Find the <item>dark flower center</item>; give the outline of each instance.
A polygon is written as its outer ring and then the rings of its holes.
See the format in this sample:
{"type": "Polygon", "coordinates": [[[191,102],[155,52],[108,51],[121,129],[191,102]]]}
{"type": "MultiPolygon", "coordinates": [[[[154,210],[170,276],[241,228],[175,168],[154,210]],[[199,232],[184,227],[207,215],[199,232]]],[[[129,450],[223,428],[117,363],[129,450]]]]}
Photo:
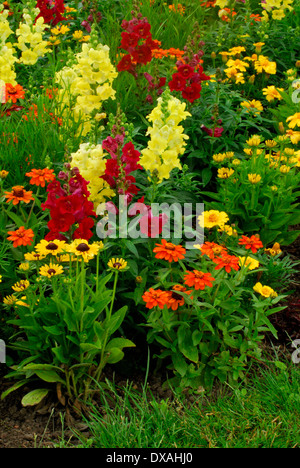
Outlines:
{"type": "Polygon", "coordinates": [[[56,270],[54,269],[49,269],[48,272],[49,275],[52,275],[56,273],[56,270]]]}
{"type": "Polygon", "coordinates": [[[53,251],[58,249],[58,247],[54,242],[50,242],[47,246],[46,249],[49,250],[53,250],[53,251]]]}
{"type": "Polygon", "coordinates": [[[119,262],[115,262],[113,265],[114,268],[118,269],[123,265],[119,262]]]}
{"type": "Polygon", "coordinates": [[[22,198],[24,196],[24,192],[23,188],[19,187],[17,187],[13,189],[13,194],[15,197],[22,198]]]}
{"type": "Polygon", "coordinates": [[[87,244],[83,243],[81,243],[76,247],[76,251],[77,250],[81,252],[85,252],[90,250],[90,248],[87,244]]]}

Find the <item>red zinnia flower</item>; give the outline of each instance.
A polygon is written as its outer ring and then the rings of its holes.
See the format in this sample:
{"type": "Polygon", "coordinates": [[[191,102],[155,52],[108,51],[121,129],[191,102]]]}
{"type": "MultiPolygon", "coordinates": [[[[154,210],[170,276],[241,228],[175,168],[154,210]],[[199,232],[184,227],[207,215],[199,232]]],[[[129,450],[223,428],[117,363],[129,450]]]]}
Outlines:
{"type": "Polygon", "coordinates": [[[32,169],[30,172],[26,173],[26,176],[31,177],[30,184],[33,185],[44,187],[46,183],[51,182],[55,179],[54,169],[43,168],[45,169],[32,169]]]}
{"type": "Polygon", "coordinates": [[[212,277],[211,273],[205,273],[201,271],[195,270],[191,271],[193,272],[187,272],[184,277],[184,280],[185,284],[198,290],[198,289],[203,290],[206,286],[211,287],[213,286],[212,282],[216,279],[212,277]]]}
{"type": "Polygon", "coordinates": [[[7,240],[13,241],[13,247],[15,247],[31,245],[32,241],[33,241],[34,233],[31,229],[27,229],[26,230],[24,226],[21,226],[20,228],[15,231],[8,231],[9,237],[7,237],[7,240]]]}
{"type": "Polygon", "coordinates": [[[237,271],[240,267],[239,266],[239,258],[235,256],[230,255],[225,252],[222,252],[221,257],[217,257],[213,259],[214,263],[217,263],[217,266],[215,268],[216,270],[220,269],[224,267],[226,272],[228,272],[228,273],[233,269],[237,271]]]}
{"type": "Polygon", "coordinates": [[[22,86],[18,84],[15,86],[12,85],[8,83],[5,86],[5,98],[6,102],[11,102],[16,103],[18,99],[24,99],[25,95],[25,92],[22,86]]]}
{"type": "Polygon", "coordinates": [[[146,303],[146,307],[150,309],[151,309],[157,306],[161,309],[163,309],[164,305],[167,304],[168,300],[169,300],[169,296],[168,292],[158,289],[156,290],[152,288],[150,288],[148,292],[147,290],[142,297],[142,298],[146,303]]]}
{"type": "Polygon", "coordinates": [[[250,237],[243,235],[242,236],[239,240],[239,245],[244,245],[246,249],[251,249],[252,253],[256,253],[258,249],[263,247],[263,245],[260,239],[258,233],[257,235],[253,235],[250,237]]]}
{"type": "Polygon", "coordinates": [[[185,255],[186,251],[187,250],[180,245],[176,245],[170,242],[168,242],[164,239],[162,239],[161,244],[156,244],[157,247],[154,248],[152,252],[156,253],[155,258],[162,259],[167,261],[171,263],[173,261],[177,263],[179,259],[183,259],[185,255]]]}

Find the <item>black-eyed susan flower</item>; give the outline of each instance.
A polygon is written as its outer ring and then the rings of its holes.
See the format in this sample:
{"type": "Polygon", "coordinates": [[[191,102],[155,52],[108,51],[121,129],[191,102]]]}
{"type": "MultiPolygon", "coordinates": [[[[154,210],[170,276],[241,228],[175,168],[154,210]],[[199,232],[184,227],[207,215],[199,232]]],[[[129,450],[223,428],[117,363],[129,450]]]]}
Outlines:
{"type": "Polygon", "coordinates": [[[111,258],[108,263],[107,266],[108,264],[109,269],[119,271],[127,269],[127,261],[126,261],[122,258],[111,258]]]}
{"type": "Polygon", "coordinates": [[[64,271],[62,266],[57,264],[51,263],[51,262],[47,265],[43,265],[39,270],[40,275],[43,276],[50,278],[62,274],[63,272],[64,271]]]}
{"type": "Polygon", "coordinates": [[[29,281],[27,280],[21,280],[13,285],[12,288],[14,291],[19,292],[26,290],[30,285],[29,281]]]}
{"type": "Polygon", "coordinates": [[[65,252],[67,248],[66,246],[66,242],[61,240],[57,240],[57,239],[49,241],[42,239],[35,247],[35,249],[39,255],[46,256],[49,254],[52,255],[56,256],[57,255],[65,252]]]}
{"type": "Polygon", "coordinates": [[[230,177],[234,172],[235,171],[231,168],[230,168],[223,167],[218,169],[218,177],[224,179],[226,179],[230,177]]]}
{"type": "Polygon", "coordinates": [[[100,249],[100,247],[97,243],[89,244],[87,240],[85,239],[75,239],[68,247],[68,252],[71,253],[75,254],[76,256],[80,257],[86,262],[87,262],[95,257],[98,253],[100,249]]]}
{"type": "Polygon", "coordinates": [[[9,295],[5,297],[4,296],[3,303],[8,306],[11,306],[15,305],[18,300],[19,299],[15,296],[13,295],[9,295]]]}

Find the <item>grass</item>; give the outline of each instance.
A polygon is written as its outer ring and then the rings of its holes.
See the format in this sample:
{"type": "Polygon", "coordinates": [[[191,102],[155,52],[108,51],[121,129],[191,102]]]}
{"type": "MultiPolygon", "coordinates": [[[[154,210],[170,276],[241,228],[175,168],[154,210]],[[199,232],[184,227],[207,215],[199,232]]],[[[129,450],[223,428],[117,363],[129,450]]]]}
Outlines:
{"type": "MultiPolygon", "coordinates": [[[[274,368],[255,372],[247,384],[234,389],[224,385],[215,396],[202,394],[192,402],[179,396],[169,399],[158,400],[145,386],[142,392],[138,392],[129,385],[121,390],[109,383],[110,391],[102,395],[102,403],[100,407],[91,406],[89,416],[85,421],[91,434],[89,439],[80,439],[80,448],[228,448],[295,448],[300,446],[299,422],[300,408],[300,375],[298,365],[290,365],[283,369],[274,368]]],[[[65,447],[66,443],[63,439],[59,447],[65,447]]]]}

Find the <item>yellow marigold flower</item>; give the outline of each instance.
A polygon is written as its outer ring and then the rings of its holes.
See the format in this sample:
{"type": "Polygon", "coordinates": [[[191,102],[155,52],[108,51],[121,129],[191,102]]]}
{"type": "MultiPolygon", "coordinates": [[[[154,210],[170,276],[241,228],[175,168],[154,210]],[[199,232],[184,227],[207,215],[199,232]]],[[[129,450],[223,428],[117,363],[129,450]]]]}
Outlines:
{"type": "Polygon", "coordinates": [[[254,66],[257,73],[261,73],[265,72],[267,74],[276,74],[276,62],[272,62],[266,57],[262,55],[259,55],[258,59],[254,62],[254,66]]]}
{"type": "Polygon", "coordinates": [[[127,261],[121,258],[114,258],[110,259],[107,265],[111,270],[115,270],[119,271],[122,270],[127,269],[127,261]]]}
{"type": "Polygon", "coordinates": [[[222,60],[225,64],[226,63],[228,59],[229,53],[225,51],[223,52],[219,52],[220,56],[221,54],[222,60]]]}
{"type": "Polygon", "coordinates": [[[254,285],[253,289],[256,293],[257,292],[266,298],[271,297],[276,297],[277,295],[277,294],[271,287],[263,285],[259,282],[254,285]]]}
{"type": "Polygon", "coordinates": [[[70,28],[69,27],[65,25],[61,25],[60,27],[56,27],[51,29],[51,33],[55,35],[59,35],[62,34],[60,35],[66,34],[69,30],[70,32],[70,28]]]}
{"type": "Polygon", "coordinates": [[[241,164],[241,163],[240,159],[238,159],[236,158],[232,160],[232,164],[236,166],[240,164],[241,164]]]}
{"type": "Polygon", "coordinates": [[[256,184],[261,181],[261,176],[258,174],[248,174],[248,178],[249,182],[253,183],[251,184],[256,184]]]}
{"type": "Polygon", "coordinates": [[[230,159],[234,157],[234,152],[232,151],[227,151],[225,154],[227,159],[230,159]]]}
{"type": "Polygon", "coordinates": [[[251,139],[246,140],[246,143],[250,146],[259,146],[259,145],[261,142],[261,137],[258,135],[253,135],[253,136],[249,138],[251,139]]]}
{"type": "Polygon", "coordinates": [[[13,285],[12,288],[14,291],[18,292],[26,290],[30,285],[30,284],[28,280],[21,280],[13,285]]]}
{"type": "Polygon", "coordinates": [[[262,49],[262,46],[266,44],[263,42],[258,42],[253,44],[255,47],[255,51],[256,53],[260,53],[262,49]]]}
{"type": "Polygon", "coordinates": [[[221,227],[225,225],[229,220],[228,216],[225,212],[221,212],[217,210],[211,210],[207,211],[204,211],[198,218],[198,220],[200,227],[205,228],[209,228],[209,229],[216,226],[221,227]]]}
{"type": "Polygon", "coordinates": [[[268,86],[262,90],[263,94],[265,95],[267,100],[270,102],[276,99],[281,100],[282,98],[280,92],[282,92],[285,90],[282,88],[277,88],[273,85],[269,86],[268,86]]]}
{"type": "Polygon", "coordinates": [[[298,112],[293,115],[288,117],[286,120],[286,121],[288,124],[289,128],[294,128],[296,126],[300,127],[300,113],[298,112]]]}
{"type": "Polygon", "coordinates": [[[253,270],[259,267],[259,261],[249,256],[245,257],[245,256],[241,257],[238,257],[240,266],[248,267],[249,270],[253,270]]]}
{"type": "Polygon", "coordinates": [[[280,248],[280,244],[276,242],[276,244],[275,242],[271,248],[267,248],[266,247],[265,252],[268,253],[273,256],[277,255],[282,253],[282,250],[280,248]]]}
{"type": "Polygon", "coordinates": [[[231,168],[227,168],[223,167],[223,168],[218,169],[218,177],[224,179],[226,179],[230,177],[234,172],[235,171],[231,168]]]}
{"type": "Polygon", "coordinates": [[[237,46],[237,47],[230,48],[229,51],[229,55],[234,55],[232,56],[238,55],[242,52],[245,52],[246,51],[245,47],[241,46],[237,46]]]}
{"type": "Polygon", "coordinates": [[[247,108],[248,112],[252,112],[254,115],[258,115],[263,111],[263,107],[260,101],[256,100],[251,100],[253,101],[244,101],[241,103],[241,107],[247,108]]]}
{"type": "Polygon", "coordinates": [[[57,264],[51,263],[51,261],[49,265],[45,265],[40,268],[39,272],[41,276],[45,276],[46,277],[51,278],[54,276],[56,276],[62,274],[63,272],[64,271],[62,266],[57,264]]]}

